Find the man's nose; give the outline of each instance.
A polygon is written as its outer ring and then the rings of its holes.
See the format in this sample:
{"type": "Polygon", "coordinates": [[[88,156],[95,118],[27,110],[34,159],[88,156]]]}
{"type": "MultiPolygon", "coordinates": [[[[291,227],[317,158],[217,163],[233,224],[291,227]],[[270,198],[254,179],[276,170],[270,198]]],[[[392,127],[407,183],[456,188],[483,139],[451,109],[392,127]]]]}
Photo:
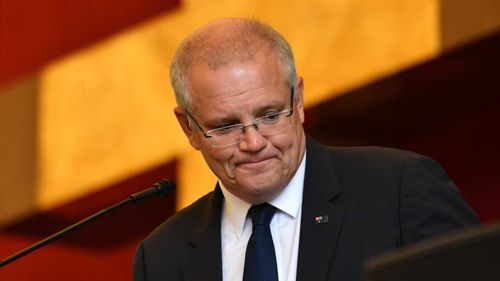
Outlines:
{"type": "Polygon", "coordinates": [[[243,136],[242,140],[240,142],[240,149],[246,151],[258,151],[262,149],[266,146],[267,140],[259,131],[257,125],[253,124],[244,127],[242,132],[243,136]]]}

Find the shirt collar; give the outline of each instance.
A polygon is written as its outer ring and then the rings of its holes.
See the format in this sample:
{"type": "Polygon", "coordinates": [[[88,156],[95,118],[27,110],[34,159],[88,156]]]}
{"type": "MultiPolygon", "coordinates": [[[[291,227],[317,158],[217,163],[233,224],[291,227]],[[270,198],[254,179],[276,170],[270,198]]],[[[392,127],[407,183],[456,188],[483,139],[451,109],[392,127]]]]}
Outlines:
{"type": "MultiPolygon", "coordinates": [[[[295,174],[290,182],[278,196],[268,203],[274,206],[279,210],[294,218],[298,215],[302,202],[302,198],[304,181],[305,169],[306,155],[305,152],[303,158],[295,174]]],[[[224,196],[224,206],[223,211],[230,225],[239,236],[243,231],[246,217],[249,209],[252,205],[234,195],[226,189],[219,179],[219,185],[224,196]]]]}

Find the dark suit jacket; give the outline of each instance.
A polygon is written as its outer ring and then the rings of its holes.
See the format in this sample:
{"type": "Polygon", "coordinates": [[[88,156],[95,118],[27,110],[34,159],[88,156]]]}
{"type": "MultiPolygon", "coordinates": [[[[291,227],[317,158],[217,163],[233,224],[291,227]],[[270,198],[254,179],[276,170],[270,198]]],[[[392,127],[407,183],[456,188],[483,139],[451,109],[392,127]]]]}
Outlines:
{"type": "MultiPolygon", "coordinates": [[[[432,159],[406,151],[376,147],[354,148],[328,148],[307,137],[307,157],[304,187],[297,275],[297,280],[310,281],[320,280],[351,281],[360,280],[362,264],[368,257],[421,240],[430,236],[451,231],[477,222],[477,218],[441,167],[432,159]],[[315,224],[316,216],[328,216],[328,223],[315,224]]],[[[221,243],[221,212],[224,197],[217,186],[214,191],[208,194],[170,218],[147,237],[138,247],[134,268],[134,280],[160,281],[173,280],[198,281],[222,280],[221,243]]]]}

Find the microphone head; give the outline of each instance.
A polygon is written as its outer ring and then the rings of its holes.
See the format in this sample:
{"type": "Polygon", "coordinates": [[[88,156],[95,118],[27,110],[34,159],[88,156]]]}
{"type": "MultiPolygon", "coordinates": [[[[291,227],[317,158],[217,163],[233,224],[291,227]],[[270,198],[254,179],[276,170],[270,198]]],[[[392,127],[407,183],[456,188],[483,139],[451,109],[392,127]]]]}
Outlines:
{"type": "Polygon", "coordinates": [[[158,191],[157,197],[158,196],[166,196],[173,192],[175,190],[176,186],[175,181],[167,179],[162,179],[154,185],[158,191]]]}
{"type": "Polygon", "coordinates": [[[169,195],[171,193],[175,190],[175,182],[171,180],[166,179],[162,179],[151,187],[143,191],[130,195],[129,197],[132,202],[137,202],[145,199],[150,197],[165,196],[169,195]]]}

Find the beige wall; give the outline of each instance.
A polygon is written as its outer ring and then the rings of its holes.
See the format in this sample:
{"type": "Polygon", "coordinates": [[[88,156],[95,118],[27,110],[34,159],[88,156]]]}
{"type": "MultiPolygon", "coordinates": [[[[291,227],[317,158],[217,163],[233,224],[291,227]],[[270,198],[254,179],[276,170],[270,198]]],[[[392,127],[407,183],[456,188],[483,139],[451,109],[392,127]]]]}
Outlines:
{"type": "Polygon", "coordinates": [[[122,32],[105,40],[59,59],[44,67],[39,74],[21,80],[0,90],[0,223],[29,212],[36,208],[50,208],[165,162],[177,159],[179,164],[178,206],[183,207],[213,187],[214,179],[199,153],[190,148],[172,113],[175,104],[168,80],[168,63],[177,45],[184,36],[200,25],[215,18],[226,16],[255,16],[274,26],[288,38],[294,49],[299,74],[304,76],[306,107],[312,105],[439,55],[442,51],[458,47],[465,43],[499,30],[500,1],[494,0],[350,0],[311,1],[261,0],[187,0],[176,10],[122,32]]]}

